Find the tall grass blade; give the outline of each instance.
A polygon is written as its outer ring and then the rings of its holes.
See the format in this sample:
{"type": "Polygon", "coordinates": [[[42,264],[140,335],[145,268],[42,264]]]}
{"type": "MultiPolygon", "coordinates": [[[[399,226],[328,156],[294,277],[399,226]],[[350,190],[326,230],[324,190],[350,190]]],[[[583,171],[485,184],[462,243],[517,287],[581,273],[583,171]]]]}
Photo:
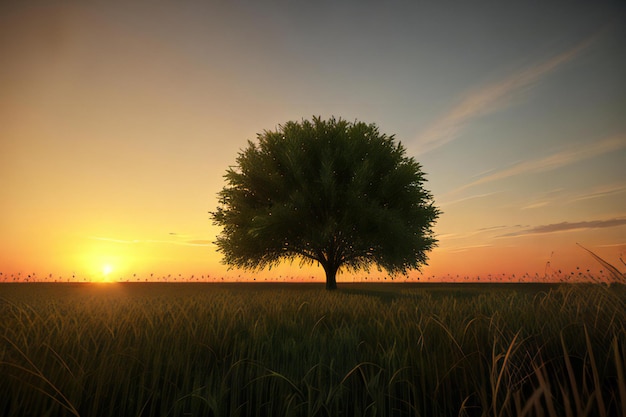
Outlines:
{"type": "Polygon", "coordinates": [[[608,270],[616,281],[622,283],[626,283],[626,274],[621,273],[617,268],[590,250],[577,243],[577,245],[589,253],[595,259],[608,270]]]}
{"type": "Polygon", "coordinates": [[[622,416],[626,416],[626,379],[625,375],[624,364],[622,361],[622,356],[620,355],[620,351],[617,337],[615,337],[612,342],[615,359],[615,363],[617,371],[618,382],[619,392],[619,399],[621,404],[621,408],[622,416]]]}
{"type": "Polygon", "coordinates": [[[557,413],[554,405],[553,398],[549,381],[549,376],[545,374],[545,368],[542,366],[533,365],[535,370],[535,375],[537,378],[541,391],[542,392],[547,406],[548,416],[553,417],[561,417],[557,413]]]}
{"type": "MultiPolygon", "coordinates": [[[[497,362],[502,358],[503,360],[494,385],[493,380],[493,374],[492,377],[492,384],[493,389],[492,394],[492,408],[494,416],[500,416],[503,411],[497,412],[498,396],[502,380],[506,370],[517,339],[520,333],[519,330],[513,338],[507,349],[505,356],[500,355],[496,356],[495,353],[495,342],[492,352],[492,375],[497,368],[497,362]]],[[[510,399],[510,392],[508,392],[502,406],[504,408],[510,399]]]]}
{"type": "Polygon", "coordinates": [[[59,401],[57,397],[38,387],[34,387],[40,391],[77,417],[80,417],[79,413],[65,396],[43,373],[20,348],[7,337],[3,336],[6,341],[25,359],[32,368],[32,370],[27,369],[16,364],[8,363],[2,363],[14,367],[38,378],[51,388],[63,401],[59,401]]]}
{"type": "Polygon", "coordinates": [[[570,388],[572,392],[574,399],[577,415],[582,415],[582,411],[583,409],[578,389],[578,385],[576,380],[576,376],[573,369],[570,358],[565,342],[563,332],[561,332],[561,343],[563,351],[563,355],[565,363],[569,381],[570,388]]]}
{"type": "Polygon", "coordinates": [[[587,346],[587,352],[589,356],[591,366],[592,374],[594,385],[594,393],[598,406],[598,412],[600,417],[606,417],[606,408],[604,403],[602,389],[601,385],[598,371],[592,345],[586,325],[584,329],[585,333],[585,338],[587,346]]]}

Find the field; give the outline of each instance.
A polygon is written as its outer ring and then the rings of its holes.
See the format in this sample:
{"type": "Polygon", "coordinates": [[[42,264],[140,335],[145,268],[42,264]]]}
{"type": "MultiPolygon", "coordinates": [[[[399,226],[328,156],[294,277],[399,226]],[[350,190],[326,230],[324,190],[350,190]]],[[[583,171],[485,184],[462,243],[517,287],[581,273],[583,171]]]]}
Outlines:
{"type": "Polygon", "coordinates": [[[321,284],[193,284],[189,283],[59,284],[0,284],[0,416],[465,416],[626,416],[626,287],[583,284],[342,284],[336,292],[326,292],[321,284]]]}

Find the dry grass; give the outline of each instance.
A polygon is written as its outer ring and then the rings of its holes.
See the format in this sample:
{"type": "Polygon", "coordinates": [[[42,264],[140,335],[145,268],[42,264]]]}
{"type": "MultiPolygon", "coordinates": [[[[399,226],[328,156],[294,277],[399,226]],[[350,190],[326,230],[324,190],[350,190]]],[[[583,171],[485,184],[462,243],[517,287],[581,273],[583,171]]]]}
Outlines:
{"type": "Polygon", "coordinates": [[[314,284],[127,284],[105,285],[73,284],[1,284],[0,293],[0,414],[7,416],[39,415],[112,416],[339,416],[606,416],[625,415],[626,290],[624,286],[503,284],[415,285],[347,285],[333,294],[314,284]]]}

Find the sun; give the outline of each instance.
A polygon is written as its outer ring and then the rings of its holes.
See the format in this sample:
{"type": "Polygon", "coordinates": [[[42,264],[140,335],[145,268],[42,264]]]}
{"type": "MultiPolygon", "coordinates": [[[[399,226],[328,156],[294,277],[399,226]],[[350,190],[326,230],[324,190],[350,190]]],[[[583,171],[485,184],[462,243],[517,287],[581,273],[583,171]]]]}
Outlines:
{"type": "Polygon", "coordinates": [[[113,271],[113,267],[109,264],[105,264],[102,268],[102,273],[104,277],[105,280],[109,280],[108,279],[110,275],[113,271]]]}
{"type": "Polygon", "coordinates": [[[97,247],[92,248],[87,248],[84,252],[80,254],[79,262],[83,265],[82,272],[91,282],[106,283],[116,282],[122,279],[130,269],[131,259],[127,253],[115,252],[120,248],[97,247]]]}

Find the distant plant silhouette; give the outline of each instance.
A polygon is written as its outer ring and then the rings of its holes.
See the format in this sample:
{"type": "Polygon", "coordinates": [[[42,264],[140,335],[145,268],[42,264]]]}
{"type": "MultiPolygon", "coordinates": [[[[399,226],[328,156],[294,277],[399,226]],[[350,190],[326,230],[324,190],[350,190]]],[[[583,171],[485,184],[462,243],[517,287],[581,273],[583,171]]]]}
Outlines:
{"type": "Polygon", "coordinates": [[[214,224],[223,228],[216,242],[226,264],[247,269],[260,269],[273,266],[285,260],[299,259],[302,264],[320,264],[325,271],[327,289],[336,289],[336,273],[343,268],[351,271],[368,270],[373,264],[393,274],[415,270],[427,262],[427,252],[437,244],[431,228],[441,212],[434,205],[432,195],[423,186],[425,180],[420,164],[406,154],[405,148],[391,136],[381,134],[375,125],[332,118],[325,120],[315,116],[312,121],[288,122],[273,131],[265,131],[258,135],[258,143],[248,142],[247,148],[239,153],[235,166],[227,170],[225,177],[227,184],[219,194],[220,200],[217,210],[211,213],[214,224]]]}

